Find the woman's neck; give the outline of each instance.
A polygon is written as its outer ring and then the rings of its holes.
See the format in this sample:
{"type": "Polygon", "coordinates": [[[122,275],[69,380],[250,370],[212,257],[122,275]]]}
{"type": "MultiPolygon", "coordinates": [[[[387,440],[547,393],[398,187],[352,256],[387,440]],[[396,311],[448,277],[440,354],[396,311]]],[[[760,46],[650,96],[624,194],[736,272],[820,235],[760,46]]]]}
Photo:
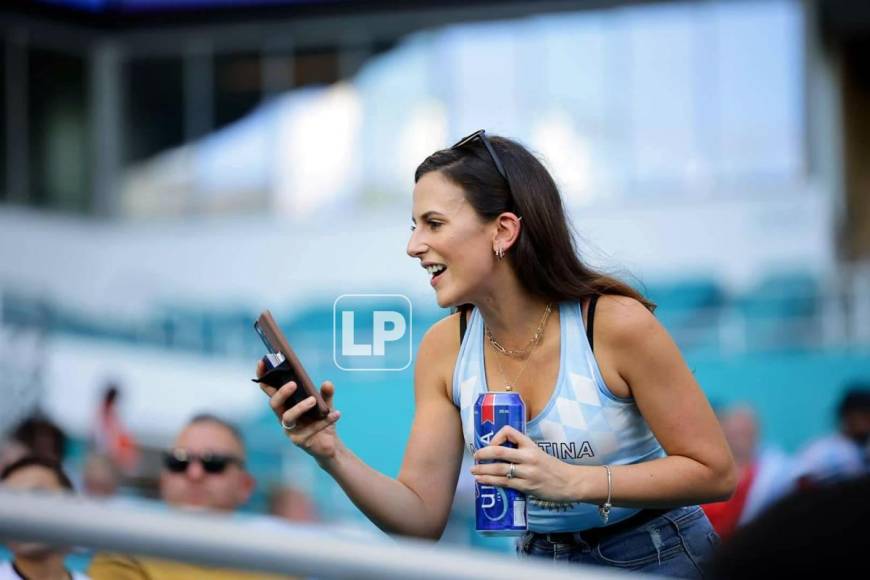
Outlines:
{"type": "Polygon", "coordinates": [[[506,289],[475,304],[480,310],[486,325],[494,337],[503,345],[508,348],[516,349],[524,347],[535,333],[541,323],[549,303],[546,299],[529,295],[527,292],[517,289],[513,291],[506,289]]]}

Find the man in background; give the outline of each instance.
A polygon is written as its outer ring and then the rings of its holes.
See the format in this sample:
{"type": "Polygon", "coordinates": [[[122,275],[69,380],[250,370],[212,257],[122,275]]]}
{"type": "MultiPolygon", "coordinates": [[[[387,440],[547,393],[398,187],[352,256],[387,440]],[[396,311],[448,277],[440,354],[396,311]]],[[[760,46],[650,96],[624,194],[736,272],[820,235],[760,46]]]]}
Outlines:
{"type": "MultiPolygon", "coordinates": [[[[66,548],[37,542],[8,541],[7,545],[13,555],[12,561],[0,563],[0,580],[87,580],[87,577],[77,572],[72,572],[65,567],[66,548]]],[[[56,461],[35,455],[26,455],[3,468],[0,477],[3,487],[11,490],[35,492],[71,493],[73,489],[71,481],[56,461]]]]}
{"type": "Polygon", "coordinates": [[[838,430],[809,444],[799,456],[795,471],[799,487],[804,488],[817,487],[870,474],[870,383],[856,383],[847,388],[837,408],[838,430]]]}
{"type": "MultiPolygon", "coordinates": [[[[256,483],[246,469],[246,455],[243,441],[237,429],[229,423],[213,415],[197,415],[185,426],[176,439],[172,448],[165,453],[160,480],[161,498],[172,507],[188,510],[208,510],[231,514],[248,501],[256,483]]],[[[135,556],[100,553],[95,556],[88,571],[94,580],[177,580],[193,578],[260,580],[276,576],[202,566],[180,562],[135,556]]]]}

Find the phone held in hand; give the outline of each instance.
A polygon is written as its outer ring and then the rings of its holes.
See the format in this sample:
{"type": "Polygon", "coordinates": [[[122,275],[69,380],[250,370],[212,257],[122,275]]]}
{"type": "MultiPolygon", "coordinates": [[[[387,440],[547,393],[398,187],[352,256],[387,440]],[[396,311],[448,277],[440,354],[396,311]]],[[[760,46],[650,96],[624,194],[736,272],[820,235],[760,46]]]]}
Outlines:
{"type": "Polygon", "coordinates": [[[268,309],[260,314],[253,326],[267,349],[267,354],[262,358],[267,371],[258,379],[252,380],[278,388],[290,381],[294,381],[298,387],[286,402],[287,410],[311,396],[315,398],[317,404],[303,415],[315,419],[321,419],[327,416],[329,412],[329,408],[280,329],[268,309]]]}

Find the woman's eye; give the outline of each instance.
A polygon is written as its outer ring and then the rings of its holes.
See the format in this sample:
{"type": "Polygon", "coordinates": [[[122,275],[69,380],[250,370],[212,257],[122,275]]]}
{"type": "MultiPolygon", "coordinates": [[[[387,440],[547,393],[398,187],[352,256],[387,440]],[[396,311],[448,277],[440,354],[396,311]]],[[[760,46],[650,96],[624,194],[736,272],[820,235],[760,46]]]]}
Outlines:
{"type": "Polygon", "coordinates": [[[429,225],[431,229],[436,230],[441,226],[444,225],[440,222],[431,221],[427,223],[429,225]]]}
{"type": "Polygon", "coordinates": [[[416,225],[410,225],[410,231],[414,232],[416,229],[416,225]]]}

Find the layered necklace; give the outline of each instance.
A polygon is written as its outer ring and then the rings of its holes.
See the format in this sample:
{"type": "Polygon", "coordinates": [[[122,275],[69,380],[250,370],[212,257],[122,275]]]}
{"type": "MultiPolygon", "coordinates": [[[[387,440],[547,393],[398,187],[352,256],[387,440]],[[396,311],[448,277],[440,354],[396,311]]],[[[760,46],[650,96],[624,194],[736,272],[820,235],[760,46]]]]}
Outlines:
{"type": "MultiPolygon", "coordinates": [[[[524,348],[515,350],[506,348],[497,341],[488,327],[484,327],[490,344],[496,353],[495,360],[500,373],[504,382],[505,391],[513,391],[523,373],[528,365],[531,353],[540,342],[543,336],[544,330],[552,309],[552,303],[549,303],[539,324],[536,331],[524,348]],[[501,363],[499,353],[512,358],[526,361],[513,381],[508,381],[501,363]]],[[[577,502],[567,501],[554,501],[540,499],[532,495],[528,495],[529,502],[548,511],[567,511],[573,508],[577,502]]]]}
{"type": "Polygon", "coordinates": [[[523,348],[519,349],[508,349],[498,342],[491,332],[489,327],[485,327],[486,334],[493,350],[505,356],[519,360],[525,360],[525,362],[513,381],[509,381],[502,366],[499,355],[495,357],[498,368],[504,382],[505,391],[513,391],[520,378],[528,365],[530,355],[533,350],[540,342],[543,336],[545,327],[552,310],[552,303],[548,303],[540,322],[534,334],[523,348]]]}

